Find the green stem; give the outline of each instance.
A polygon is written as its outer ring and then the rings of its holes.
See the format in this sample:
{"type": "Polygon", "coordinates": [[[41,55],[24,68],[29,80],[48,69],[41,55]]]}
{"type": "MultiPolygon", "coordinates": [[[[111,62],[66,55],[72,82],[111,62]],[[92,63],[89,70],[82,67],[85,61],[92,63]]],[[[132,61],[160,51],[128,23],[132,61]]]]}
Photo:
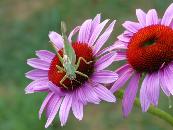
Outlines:
{"type": "MultiPolygon", "coordinates": [[[[173,116],[172,116],[168,113],[160,109],[153,106],[150,106],[150,107],[147,112],[152,114],[162,119],[163,120],[164,120],[168,123],[173,126],[173,116]]],[[[115,95],[116,95],[117,98],[122,99],[124,94],[125,93],[121,90],[119,91],[117,91],[115,95]]],[[[135,106],[140,107],[141,107],[140,102],[141,101],[137,98],[136,97],[134,104],[135,106]]]]}

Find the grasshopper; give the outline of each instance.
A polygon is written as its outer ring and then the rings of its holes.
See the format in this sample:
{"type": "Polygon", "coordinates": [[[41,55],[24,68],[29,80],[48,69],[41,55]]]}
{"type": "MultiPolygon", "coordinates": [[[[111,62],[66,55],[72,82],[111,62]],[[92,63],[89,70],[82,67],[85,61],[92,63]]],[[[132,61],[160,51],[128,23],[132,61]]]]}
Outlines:
{"type": "MultiPolygon", "coordinates": [[[[83,73],[78,71],[79,66],[81,61],[83,61],[87,64],[89,64],[93,62],[94,61],[91,61],[87,62],[83,57],[79,57],[77,62],[76,63],[77,58],[76,60],[76,55],[74,50],[72,46],[73,45],[69,43],[66,33],[66,26],[64,22],[61,22],[61,31],[64,42],[63,55],[62,57],[57,51],[56,51],[57,53],[57,55],[63,67],[62,67],[58,65],[56,65],[56,66],[59,71],[57,72],[64,72],[66,73],[64,77],[60,80],[60,84],[67,89],[69,88],[63,83],[67,78],[70,79],[72,85],[72,81],[74,80],[78,82],[80,82],[76,80],[76,74],[80,75],[86,78],[88,78],[88,76],[87,75],[83,73]]],[[[53,45],[55,49],[57,50],[57,48],[52,44],[53,45]]]]}

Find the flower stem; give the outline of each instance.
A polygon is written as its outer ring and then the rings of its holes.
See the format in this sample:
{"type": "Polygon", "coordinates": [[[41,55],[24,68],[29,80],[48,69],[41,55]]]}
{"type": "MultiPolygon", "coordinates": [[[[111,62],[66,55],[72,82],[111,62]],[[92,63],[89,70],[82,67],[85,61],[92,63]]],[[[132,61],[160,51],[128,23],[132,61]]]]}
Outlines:
{"type": "MultiPolygon", "coordinates": [[[[150,107],[147,112],[156,116],[162,119],[163,120],[164,120],[168,123],[173,126],[173,116],[172,116],[168,113],[160,109],[153,106],[150,106],[150,107]]],[[[124,94],[124,91],[120,90],[118,91],[117,91],[115,95],[116,95],[117,98],[122,99],[124,94]]],[[[140,102],[141,101],[137,98],[136,97],[134,104],[136,107],[141,107],[140,102]]]]}

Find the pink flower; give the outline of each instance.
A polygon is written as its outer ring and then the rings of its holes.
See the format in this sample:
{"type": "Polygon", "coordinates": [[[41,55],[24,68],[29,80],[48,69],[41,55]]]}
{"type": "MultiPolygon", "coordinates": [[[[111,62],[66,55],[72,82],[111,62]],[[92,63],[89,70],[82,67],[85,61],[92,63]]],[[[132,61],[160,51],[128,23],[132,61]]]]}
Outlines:
{"type": "Polygon", "coordinates": [[[173,3],[166,9],[165,13],[161,19],[159,18],[155,9],[151,9],[146,13],[140,9],[137,9],[136,12],[138,22],[127,21],[122,24],[126,29],[124,33],[118,36],[118,40],[115,45],[104,50],[102,53],[118,48],[119,49],[116,60],[124,60],[127,62],[123,66],[116,70],[119,75],[119,79],[115,82],[111,89],[112,92],[115,92],[121,88],[125,85],[125,83],[129,81],[128,85],[125,91],[122,103],[124,116],[128,116],[132,109],[133,105],[137,92],[140,80],[142,80],[142,84],[140,90],[140,100],[143,113],[146,112],[151,104],[157,106],[158,104],[160,89],[168,96],[173,95],[173,35],[173,3]]]}
{"type": "MultiPolygon", "coordinates": [[[[33,80],[25,89],[26,93],[47,92],[48,94],[43,103],[40,109],[39,114],[40,119],[43,111],[46,110],[47,121],[45,126],[46,128],[51,124],[57,113],[59,113],[60,123],[61,121],[61,126],[65,125],[67,121],[69,113],[71,109],[74,115],[77,119],[82,120],[83,116],[83,112],[84,106],[90,103],[99,104],[101,100],[109,102],[115,102],[116,100],[114,96],[103,84],[113,83],[118,77],[116,73],[108,70],[103,70],[110,65],[111,65],[117,55],[115,51],[110,52],[104,55],[98,55],[102,47],[108,39],[113,30],[115,22],[114,20],[103,32],[103,29],[109,20],[107,18],[104,22],[100,22],[101,17],[99,13],[93,20],[91,19],[86,20],[82,25],[75,28],[69,35],[68,39],[70,44],[71,43],[76,55],[76,59],[79,59],[79,57],[83,57],[87,62],[93,61],[89,64],[87,64],[82,60],[79,66],[78,71],[88,76],[88,78],[77,74],[76,78],[72,80],[68,78],[62,83],[60,82],[65,75],[65,72],[61,72],[57,69],[57,65],[62,66],[58,57],[58,56],[51,52],[44,50],[36,51],[37,58],[28,59],[27,64],[31,66],[36,69],[30,71],[26,73],[26,77],[33,80]],[[72,37],[77,33],[78,33],[76,41],[72,41],[72,37]]],[[[64,40],[63,40],[62,36],[55,32],[50,32],[49,35],[50,40],[58,50],[57,50],[60,55],[63,55],[62,52],[64,44],[63,45],[64,40]]]]}

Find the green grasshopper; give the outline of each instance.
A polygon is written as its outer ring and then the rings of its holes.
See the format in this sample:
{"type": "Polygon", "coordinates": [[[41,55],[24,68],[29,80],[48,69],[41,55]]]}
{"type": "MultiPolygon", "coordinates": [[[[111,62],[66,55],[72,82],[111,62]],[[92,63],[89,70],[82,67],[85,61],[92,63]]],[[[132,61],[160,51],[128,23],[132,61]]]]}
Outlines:
{"type": "MultiPolygon", "coordinates": [[[[57,51],[57,55],[60,61],[63,66],[64,67],[62,67],[58,65],[56,65],[56,66],[59,71],[60,72],[64,72],[66,73],[64,77],[61,79],[60,84],[67,89],[69,88],[64,84],[63,83],[67,78],[71,80],[72,81],[74,80],[78,82],[76,79],[76,74],[80,75],[86,78],[87,78],[89,77],[85,74],[81,72],[77,71],[79,67],[81,61],[83,61],[87,64],[89,64],[93,62],[94,61],[91,61],[87,62],[83,57],[79,57],[77,63],[76,62],[76,55],[74,50],[72,46],[72,44],[70,44],[66,35],[66,27],[64,22],[61,22],[61,28],[62,36],[64,41],[63,56],[63,58],[57,51]]],[[[56,50],[58,49],[53,45],[56,50]]]]}

